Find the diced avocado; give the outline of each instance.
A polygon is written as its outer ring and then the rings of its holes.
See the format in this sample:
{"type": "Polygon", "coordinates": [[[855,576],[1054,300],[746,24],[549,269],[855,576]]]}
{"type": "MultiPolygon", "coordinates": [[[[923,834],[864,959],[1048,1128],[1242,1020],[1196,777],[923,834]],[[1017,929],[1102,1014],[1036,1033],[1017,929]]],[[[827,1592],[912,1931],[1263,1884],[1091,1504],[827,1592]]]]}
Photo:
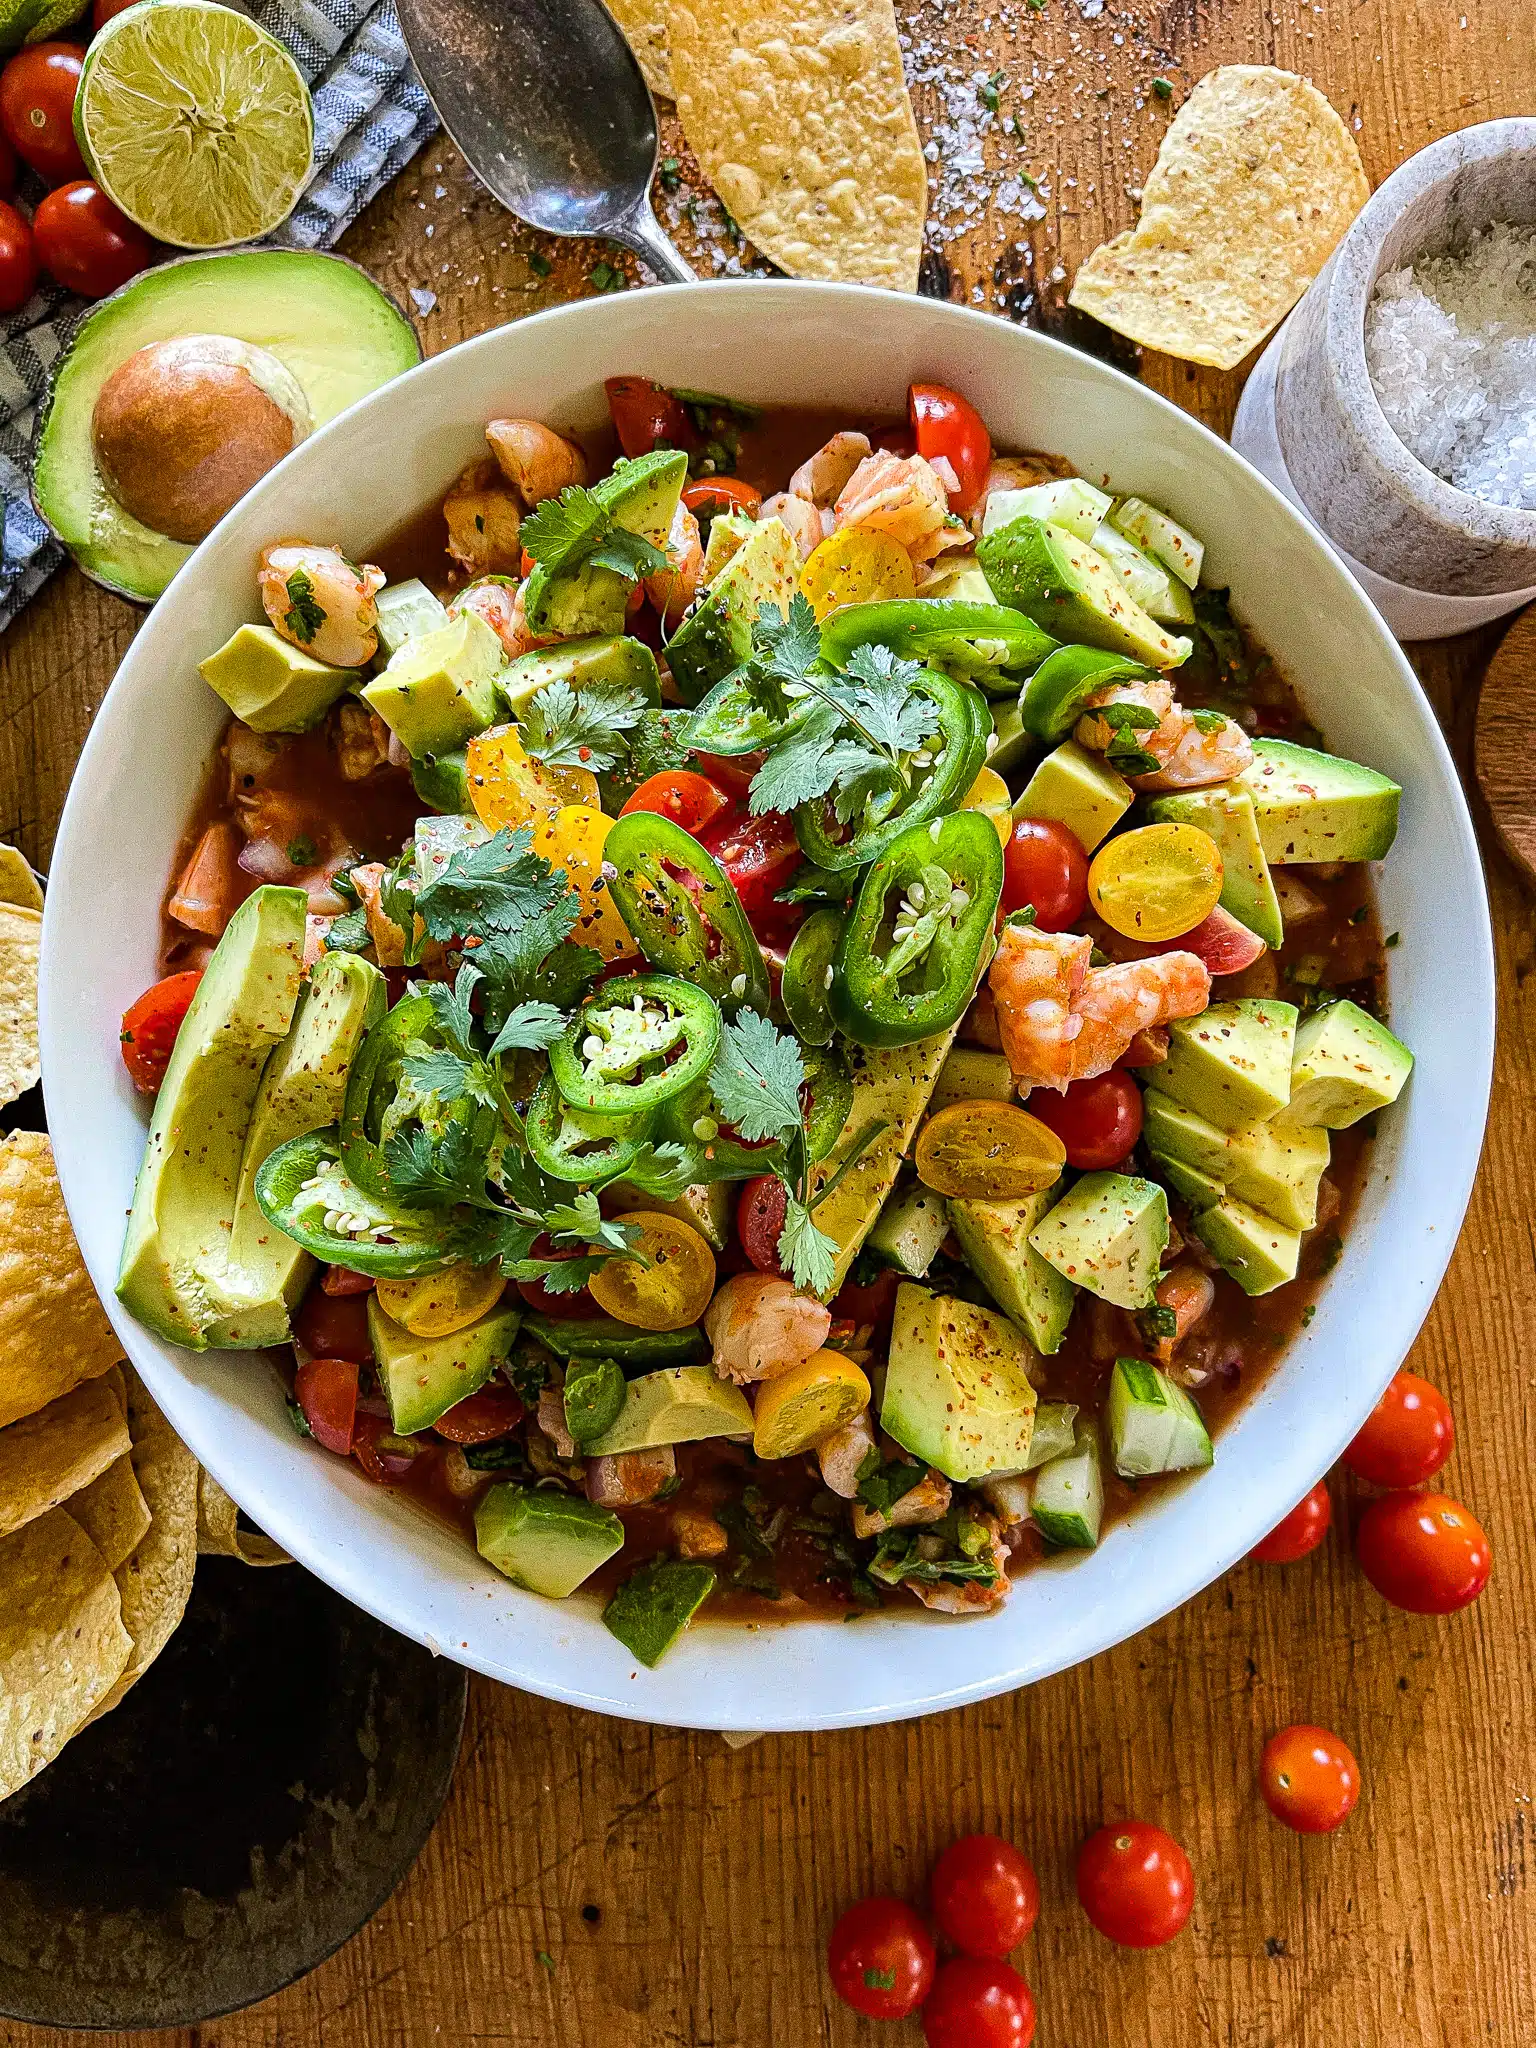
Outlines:
{"type": "Polygon", "coordinates": [[[520,722],[534,696],[552,682],[562,681],[579,690],[640,690],[653,708],[661,703],[659,673],[654,653],[642,641],[626,635],[592,635],[522,655],[511,661],[501,675],[501,685],[512,717],[520,722]]]}
{"type": "Polygon", "coordinates": [[[994,743],[987,753],[987,764],[1000,774],[1007,775],[1023,764],[1034,738],[1025,727],[1017,703],[1012,701],[998,701],[991,705],[994,743]]]}
{"type": "Polygon", "coordinates": [[[587,1455],[608,1455],[720,1437],[747,1437],[753,1429],[752,1411],[740,1389],[717,1378],[709,1365],[683,1365],[649,1372],[628,1381],[624,1407],[612,1427],[584,1447],[587,1455]]]}
{"type": "Polygon", "coordinates": [[[1300,1257],[1301,1235],[1231,1195],[1194,1215],[1192,1227],[1202,1243],[1249,1295],[1260,1295],[1274,1290],[1295,1277],[1300,1257]]]}
{"type": "Polygon", "coordinates": [[[1105,559],[1088,542],[1077,539],[1065,529],[1026,516],[984,538],[978,546],[978,557],[998,600],[1021,610],[1057,640],[1104,648],[1161,670],[1172,669],[1187,659],[1193,644],[1186,638],[1169,634],[1123,592],[1105,559]]]}
{"type": "Polygon", "coordinates": [[[750,537],[757,522],[746,513],[722,513],[711,519],[701,570],[701,581],[707,587],[750,537]]]}
{"type": "Polygon", "coordinates": [[[1157,560],[1191,590],[1197,588],[1203,564],[1204,544],[1164,512],[1138,497],[1131,496],[1119,500],[1109,515],[1110,523],[1157,560]]]}
{"type": "Polygon", "coordinates": [[[1188,592],[1164,567],[1106,520],[1099,525],[1090,538],[1093,546],[1107,560],[1122,589],[1153,618],[1163,624],[1187,625],[1194,623],[1195,610],[1188,592]]]}
{"type": "Polygon", "coordinates": [[[494,1485],[478,1504],[475,1514],[476,1545],[480,1555],[513,1583],[548,1598],[566,1598],[624,1545],[624,1526],[617,1515],[578,1496],[551,1490],[535,1490],[507,1482],[494,1485]]]}
{"type": "Polygon", "coordinates": [[[417,818],[414,834],[414,854],[417,887],[424,887],[438,879],[453,857],[474,847],[486,844],[492,835],[478,819],[457,814],[444,816],[430,815],[417,818]]]}
{"type": "MultiPolygon", "coordinates": [[[[574,543],[572,549],[537,562],[523,590],[525,616],[534,631],[564,637],[622,634],[631,582],[616,571],[581,557],[574,543]]],[[[622,531],[641,536],[657,548],[665,546],[687,474],[686,453],[658,449],[632,460],[620,459],[610,474],[593,486],[591,494],[622,531]]]]}
{"type": "Polygon", "coordinates": [[[1054,1205],[1056,1190],[1050,1189],[1007,1202],[955,1198],[948,1203],[950,1219],[968,1264],[1006,1314],[1021,1327],[1041,1354],[1054,1354],[1064,1342],[1075,1299],[1074,1286],[1030,1245],[1030,1233],[1054,1205]]]}
{"type": "Polygon", "coordinates": [[[652,1669],[680,1637],[716,1585],[716,1573],[707,1565],[656,1561],[644,1565],[619,1587],[603,1614],[604,1625],[641,1662],[652,1669]]]}
{"type": "Polygon", "coordinates": [[[620,1216],[638,1210],[653,1211],[671,1216],[697,1229],[714,1251],[722,1251],[730,1240],[737,1187],[725,1180],[688,1186],[679,1197],[664,1201],[629,1183],[621,1180],[609,1182],[602,1191],[605,1206],[620,1216]]]}
{"type": "Polygon", "coordinates": [[[983,534],[990,534],[1025,516],[1064,528],[1077,539],[1091,542],[1096,529],[1112,508],[1111,496],[1078,476],[1011,490],[994,490],[987,494],[983,523],[983,534]]]}
{"type": "Polygon", "coordinates": [[[1049,1543],[1064,1548],[1091,1549],[1097,1545],[1102,1524],[1103,1502],[1102,1464],[1097,1429],[1087,1423],[1077,1431],[1071,1448],[1042,1466],[1035,1484],[1032,1505],[1033,1519],[1049,1543]]]}
{"type": "Polygon", "coordinates": [[[1221,1184],[1225,1191],[1293,1229],[1309,1229],[1315,1224],[1318,1186],[1331,1156],[1327,1131],[1298,1125],[1291,1110],[1226,1132],[1154,1088],[1144,1095],[1144,1137],[1154,1155],[1173,1158],[1221,1184]]]}
{"type": "Polygon", "coordinates": [[[376,1292],[368,1295],[368,1326],[380,1382],[390,1408],[394,1431],[404,1436],[424,1431],[449,1409],[484,1385],[509,1355],[522,1318],[519,1305],[502,1303],[463,1329],[438,1337],[418,1337],[393,1320],[380,1306],[376,1292]]]}
{"type": "Polygon", "coordinates": [[[414,760],[447,754],[490,726],[502,711],[497,679],[503,667],[503,648],[494,630],[475,612],[460,612],[442,629],[410,640],[359,694],[384,720],[414,760]]]}
{"type": "Polygon", "coordinates": [[[419,578],[410,578],[383,588],[377,595],[377,630],[379,649],[386,662],[410,640],[441,629],[450,622],[447,609],[419,578]]]}
{"type": "Polygon", "coordinates": [[[1018,1472],[1027,1466],[1038,1398],[1029,1373],[1036,1353],[1012,1322],[990,1310],[904,1282],[898,1287],[881,1412],[881,1426],[899,1445],[952,1480],[965,1483],[995,1472],[1018,1472]]]}
{"type": "Polygon", "coordinates": [[[1224,861],[1220,905],[1274,949],[1282,946],[1284,935],[1282,916],[1258,830],[1252,793],[1240,780],[1221,785],[1158,797],[1147,806],[1151,821],[1191,824],[1206,832],[1216,843],[1224,861]]]}
{"type": "Polygon", "coordinates": [[[1014,819],[1033,818],[1056,821],[1067,826],[1091,855],[1130,807],[1135,797],[1131,785],[1101,758],[1073,740],[1066,740],[1043,758],[1013,806],[1014,819]]]}
{"type": "Polygon", "coordinates": [[[199,664],[199,672],[239,720],[259,732],[302,732],[319,723],[337,700],[358,681],[358,672],[323,662],[286,641],[269,626],[247,624],[238,628],[222,648],[199,664]]]}
{"type": "Polygon", "coordinates": [[[214,1347],[259,1348],[282,1343],[289,1335],[289,1317],[314,1267],[315,1260],[265,1218],[254,1196],[257,1169],[280,1144],[339,1122],[350,1067],[365,1033],[383,1017],[388,1001],[384,978],[375,966],[353,954],[327,953],[316,964],[302,988],[290,1030],[266,1061],[246,1136],[222,1290],[229,1298],[221,1316],[206,1325],[207,1342],[214,1347]]]}
{"type": "Polygon", "coordinates": [[[412,782],[418,796],[439,813],[469,817],[474,815],[470,789],[466,749],[460,748],[412,762],[411,771],[412,782]]]}
{"type": "Polygon", "coordinates": [[[992,605],[998,602],[974,554],[958,552],[942,556],[933,566],[933,575],[924,586],[923,595],[925,599],[941,599],[992,605]]]}
{"type": "Polygon", "coordinates": [[[1298,1010],[1293,1005],[1270,998],[1243,998],[1214,1003],[1198,1016],[1171,1024],[1168,1058],[1155,1068],[1142,1070],[1157,1090],[1229,1132],[1286,1108],[1290,1099],[1292,1059],[1298,1010]]]}
{"type": "Polygon", "coordinates": [[[829,1299],[840,1287],[892,1187],[958,1031],[958,1022],[947,1031],[907,1045],[879,1050],[848,1045],[854,1096],[843,1129],[828,1156],[812,1172],[812,1206],[815,1223],[839,1245],[833,1280],[825,1295],[829,1299]],[[855,1161],[828,1200],[818,1201],[816,1192],[838,1172],[845,1153],[873,1123],[888,1127],[855,1161]]]}
{"type": "Polygon", "coordinates": [[[1169,1234],[1167,1200],[1163,1187],[1138,1177],[1112,1172],[1093,1172],[1084,1174],[1029,1233],[1029,1245],[1067,1280],[1106,1300],[1131,1310],[1148,1306],[1154,1297],[1169,1234]]]}
{"type": "Polygon", "coordinates": [[[261,887],[235,912],[206,970],[181,1027],[156,1103],[136,1184],[117,1282],[117,1295],[141,1323],[173,1343],[198,1351],[208,1348],[208,1329],[230,1306],[223,1288],[246,1138],[266,1061],[290,1028],[300,988],[308,900],[303,890],[261,887]]]}
{"type": "Polygon", "coordinates": [[[1127,1479],[1211,1466],[1214,1450],[1197,1405],[1187,1393],[1154,1365],[1138,1359],[1117,1358],[1111,1377],[1106,1413],[1110,1455],[1116,1470],[1127,1479]]]}
{"type": "Polygon", "coordinates": [[[1224,1200],[1225,1190],[1221,1183],[1174,1158],[1154,1152],[1152,1156],[1154,1164],[1172,1189],[1196,1215],[1224,1200]]]}
{"type": "Polygon", "coordinates": [[[1254,742],[1254,758],[1240,778],[1253,792],[1260,838],[1267,861],[1277,865],[1373,860],[1385,857],[1396,837],[1401,787],[1379,772],[1339,757],[1280,740],[1261,739],[1254,742]]]}
{"type": "Polygon", "coordinates": [[[1041,1401],[1037,1405],[1029,1455],[1025,1470],[1035,1470],[1071,1450],[1075,1440],[1078,1407],[1075,1403],[1056,1401],[1041,1401]]]}
{"type": "Polygon", "coordinates": [[[1339,1000],[1312,1014],[1299,1027],[1295,1037],[1289,1118],[1338,1130],[1396,1101],[1412,1069],[1413,1054],[1388,1028],[1351,1001],[1339,1000]]]}
{"type": "Polygon", "coordinates": [[[584,1318],[560,1318],[531,1312],[524,1318],[523,1333],[536,1338],[560,1359],[612,1357],[628,1370],[690,1363],[708,1354],[710,1344],[697,1324],[670,1331],[649,1331],[603,1316],[584,1318]]]}
{"type": "Polygon", "coordinates": [[[958,1101],[981,1099],[1012,1103],[1016,1095],[1016,1083],[1006,1055],[973,1046],[956,1044],[947,1057],[928,1105],[930,1115],[958,1101]]]}
{"type": "Polygon", "coordinates": [[[752,632],[764,603],[771,603],[786,613],[797,587],[801,558],[785,524],[775,518],[756,522],[754,530],[707,589],[699,605],[682,624],[667,646],[668,663],[683,704],[694,705],[751,653],[752,632]]]}
{"type": "Polygon", "coordinates": [[[944,1199],[918,1182],[888,1197],[866,1239],[866,1250],[908,1277],[919,1278],[926,1274],[949,1229],[944,1199]]]}

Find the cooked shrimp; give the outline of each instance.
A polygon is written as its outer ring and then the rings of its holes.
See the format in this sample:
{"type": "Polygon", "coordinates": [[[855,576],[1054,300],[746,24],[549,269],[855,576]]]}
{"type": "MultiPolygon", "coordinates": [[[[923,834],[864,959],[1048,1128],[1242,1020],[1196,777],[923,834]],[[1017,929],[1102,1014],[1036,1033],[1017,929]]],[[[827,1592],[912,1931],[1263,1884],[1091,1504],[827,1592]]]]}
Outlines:
{"type": "Polygon", "coordinates": [[[1156,728],[1136,729],[1127,736],[1160,764],[1156,771],[1128,777],[1135,789],[1146,792],[1200,787],[1232,779],[1252,762],[1252,742],[1235,721],[1224,717],[1209,731],[1178,703],[1166,678],[1159,677],[1140,682],[1111,685],[1087,698],[1088,711],[1078,722],[1075,736],[1081,745],[1102,753],[1108,751],[1117,729],[1103,718],[1092,715],[1093,710],[1115,704],[1134,705],[1157,715],[1156,728]]]}
{"type": "Polygon", "coordinates": [[[987,1535],[991,1559],[997,1575],[990,1585],[977,1580],[926,1584],[914,1579],[906,1581],[914,1595],[931,1610],[954,1615],[968,1615],[989,1610],[1002,1603],[1008,1595],[1009,1581],[1007,1572],[1008,1554],[995,1521],[990,1517],[980,1518],[987,1535]]]}
{"type": "Polygon", "coordinates": [[[798,1291],[790,1281],[754,1272],[731,1277],[717,1292],[702,1320],[712,1342],[715,1372],[740,1384],[772,1378],[803,1364],[823,1347],[831,1326],[830,1310],[813,1297],[798,1291]]]}
{"type": "Polygon", "coordinates": [[[1209,1005],[1210,971],[1192,954],[1174,950],[1143,960],[1091,968],[1092,940],[1085,936],[1006,924],[989,973],[1005,1055],[1020,1082],[1064,1090],[1071,1082],[1095,1077],[1111,1069],[1138,1033],[1176,1019],[1197,1015],[1209,1005]]]}
{"type": "Polygon", "coordinates": [[[1170,1364],[1175,1351],[1209,1311],[1214,1301],[1215,1291],[1211,1277],[1197,1266],[1177,1263],[1164,1275],[1157,1285],[1155,1299],[1157,1307],[1173,1311],[1175,1322],[1174,1332],[1157,1340],[1155,1354],[1157,1364],[1164,1366],[1170,1364]]]}
{"type": "Polygon", "coordinates": [[[486,439],[501,471],[529,509],[572,485],[585,485],[588,466],[582,448],[540,423],[519,419],[492,420],[486,427],[486,439]]]}
{"type": "Polygon", "coordinates": [[[248,889],[237,863],[241,840],[233,824],[223,820],[208,826],[179,878],[166,910],[175,922],[214,938],[219,938],[248,889]]]}
{"type": "Polygon", "coordinates": [[[655,1499],[676,1475],[676,1459],[672,1445],[589,1458],[586,1463],[585,1488],[588,1499],[595,1504],[608,1507],[639,1505],[655,1499]]]}
{"type": "Polygon", "coordinates": [[[517,494],[503,478],[495,462],[484,458],[464,470],[446,495],[442,507],[448,530],[448,552],[457,564],[473,575],[517,572],[521,558],[521,505],[517,494]]]}
{"type": "Polygon", "coordinates": [[[948,546],[970,543],[969,531],[949,525],[949,496],[943,481],[923,456],[903,457],[881,450],[862,460],[837,498],[833,510],[837,529],[856,525],[887,534],[908,551],[915,563],[926,563],[948,546]]]}
{"type": "Polygon", "coordinates": [[[271,625],[280,636],[320,660],[344,667],[362,667],[377,650],[377,592],[387,580],[384,571],[371,565],[357,566],[332,547],[315,545],[270,546],[261,554],[258,576],[261,599],[271,625]]]}
{"type": "Polygon", "coordinates": [[[844,1499],[853,1500],[856,1495],[859,1473],[868,1454],[876,1446],[869,1411],[866,1407],[849,1422],[816,1445],[816,1453],[823,1481],[829,1490],[844,1499]]]}
{"type": "Polygon", "coordinates": [[[861,432],[839,431],[793,472],[788,488],[789,494],[819,507],[831,507],[859,466],[873,452],[868,437],[861,432]]]}
{"type": "Polygon", "coordinates": [[[688,507],[678,504],[664,549],[669,567],[643,580],[646,594],[670,631],[678,626],[698,592],[703,564],[703,550],[698,519],[688,507]]]}
{"type": "Polygon", "coordinates": [[[568,1429],[566,1422],[562,1386],[546,1385],[540,1392],[536,1413],[537,1426],[549,1440],[556,1455],[564,1459],[573,1459],[578,1456],[578,1448],[568,1429]]]}
{"type": "Polygon", "coordinates": [[[901,1526],[920,1526],[940,1520],[949,1510],[952,1492],[950,1482],[937,1472],[930,1469],[919,1482],[892,1504],[889,1516],[861,1504],[855,1504],[852,1511],[852,1528],[855,1538],[862,1540],[885,1533],[890,1528],[901,1526]]]}
{"type": "Polygon", "coordinates": [[[388,763],[390,730],[378,716],[361,703],[345,700],[338,707],[339,716],[332,735],[339,770],[343,781],[354,782],[365,780],[388,763]]]}
{"type": "Polygon", "coordinates": [[[256,786],[279,759],[287,743],[283,737],[256,732],[239,721],[233,721],[226,734],[223,747],[228,769],[228,796],[232,801],[256,786]]]}
{"type": "Polygon", "coordinates": [[[824,514],[807,499],[788,493],[780,493],[768,499],[761,508],[761,520],[777,518],[785,525],[794,541],[803,562],[827,536],[830,513],[824,514]]]}
{"type": "Polygon", "coordinates": [[[468,585],[453,596],[447,607],[450,616],[465,612],[475,612],[496,634],[508,658],[512,659],[532,650],[537,643],[527,623],[523,602],[523,585],[487,577],[468,585]]]}

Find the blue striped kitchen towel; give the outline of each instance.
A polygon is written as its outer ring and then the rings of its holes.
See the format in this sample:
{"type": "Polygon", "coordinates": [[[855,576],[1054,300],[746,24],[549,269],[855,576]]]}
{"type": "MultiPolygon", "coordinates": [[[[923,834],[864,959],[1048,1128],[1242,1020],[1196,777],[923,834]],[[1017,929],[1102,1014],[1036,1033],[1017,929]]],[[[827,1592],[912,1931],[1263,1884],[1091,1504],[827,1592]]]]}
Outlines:
{"type": "MultiPolygon", "coordinates": [[[[314,91],[315,159],[312,176],[295,211],[270,240],[277,247],[328,247],[437,129],[436,117],[411,65],[392,0],[265,0],[247,10],[291,49],[314,91]]],[[[0,631],[63,560],[63,553],[31,506],[28,484],[30,449],[38,405],[53,365],[86,303],[52,285],[44,285],[24,309],[0,323],[0,503],[3,507],[3,555],[0,559],[0,631]]],[[[41,196],[41,185],[23,191],[23,199],[41,196]]]]}

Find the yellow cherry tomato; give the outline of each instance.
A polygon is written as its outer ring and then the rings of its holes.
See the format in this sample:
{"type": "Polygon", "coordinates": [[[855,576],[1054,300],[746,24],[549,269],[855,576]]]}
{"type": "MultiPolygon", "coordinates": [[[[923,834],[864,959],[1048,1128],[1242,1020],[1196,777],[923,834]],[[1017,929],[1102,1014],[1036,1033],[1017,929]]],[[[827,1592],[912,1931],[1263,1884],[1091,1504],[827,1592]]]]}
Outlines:
{"type": "Polygon", "coordinates": [[[916,589],[915,574],[910,555],[887,534],[860,527],[847,527],[824,539],[814,550],[801,571],[800,588],[820,622],[840,607],[864,602],[914,598],[916,589]]]}
{"type": "Polygon", "coordinates": [[[836,1351],[824,1348],[796,1369],[759,1384],[754,1407],[753,1451],[761,1459],[784,1459],[803,1453],[851,1421],[869,1405],[872,1388],[861,1368],[836,1351]]]}
{"type": "Polygon", "coordinates": [[[478,1266],[463,1261],[442,1271],[411,1278],[378,1280],[376,1290],[381,1308],[413,1335],[430,1338],[447,1335],[468,1327],[495,1306],[505,1287],[504,1277],[497,1265],[478,1266]]]}
{"type": "Polygon", "coordinates": [[[962,802],[962,808],[979,811],[990,817],[1005,849],[1012,835],[1013,823],[1011,809],[1012,799],[1002,775],[983,765],[962,802]]]}
{"type": "Polygon", "coordinates": [[[1053,1130],[1019,1106],[980,1098],[955,1102],[930,1117],[919,1136],[915,1154],[916,1169],[923,1184],[948,1198],[1011,1200],[1052,1186],[1066,1163],[1066,1147],[1053,1130]]]}
{"type": "Polygon", "coordinates": [[[638,949],[602,875],[603,847],[615,821],[593,807],[575,804],[562,806],[534,830],[533,850],[565,873],[581,901],[581,913],[571,936],[572,943],[593,948],[607,961],[636,954],[638,949]]]}
{"type": "Polygon", "coordinates": [[[1217,905],[1223,886],[1223,858],[1213,838],[1199,827],[1183,823],[1160,823],[1134,829],[1107,841],[1094,857],[1089,870],[1089,896],[1096,911],[1115,931],[1135,940],[1156,944],[1179,936],[1198,926],[1217,905]]]}
{"type": "Polygon", "coordinates": [[[470,799],[479,820],[493,831],[505,827],[538,826],[563,805],[598,806],[597,776],[585,768],[550,768],[528,757],[515,726],[494,727],[469,741],[466,762],[470,799]]]}
{"type": "Polygon", "coordinates": [[[607,1313],[625,1324],[652,1330],[678,1330],[698,1321],[714,1294],[716,1271],[714,1256],[701,1234],[688,1225],[661,1212],[641,1210],[622,1219],[642,1232],[634,1247],[649,1264],[614,1258],[600,1269],[590,1283],[590,1294],[607,1313]]]}

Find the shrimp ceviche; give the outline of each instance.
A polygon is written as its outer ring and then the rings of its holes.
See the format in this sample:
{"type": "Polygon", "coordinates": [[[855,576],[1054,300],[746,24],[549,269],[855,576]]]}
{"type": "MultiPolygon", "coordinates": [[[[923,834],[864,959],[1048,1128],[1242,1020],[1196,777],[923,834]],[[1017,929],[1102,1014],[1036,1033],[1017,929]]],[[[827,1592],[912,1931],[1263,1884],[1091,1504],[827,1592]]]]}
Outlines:
{"type": "Polygon", "coordinates": [[[1326,752],[1285,681],[1203,576],[1203,541],[1155,504],[1041,454],[997,454],[975,409],[942,385],[914,385],[905,424],[775,410],[613,378],[611,430],[579,442],[536,420],[498,418],[446,498],[356,563],[321,533],[269,546],[252,565],[252,616],[201,668],[233,715],[165,902],[163,973],[123,1021],[128,1071],[155,1103],[118,1285],[135,1316],[173,1343],[279,1356],[298,1434],[458,1525],[507,1581],[553,1600],[594,1591],[627,1651],[654,1664],[700,1610],[758,1621],[911,1602],[956,1617],[997,1610],[1016,1576],[1049,1555],[1093,1548],[1139,1496],[1213,1461],[1213,1436],[1302,1323],[1339,1247],[1370,1138],[1412,1064],[1384,1021],[1385,955],[1368,870],[1393,844],[1401,791],[1383,775],[1326,752]]]}

